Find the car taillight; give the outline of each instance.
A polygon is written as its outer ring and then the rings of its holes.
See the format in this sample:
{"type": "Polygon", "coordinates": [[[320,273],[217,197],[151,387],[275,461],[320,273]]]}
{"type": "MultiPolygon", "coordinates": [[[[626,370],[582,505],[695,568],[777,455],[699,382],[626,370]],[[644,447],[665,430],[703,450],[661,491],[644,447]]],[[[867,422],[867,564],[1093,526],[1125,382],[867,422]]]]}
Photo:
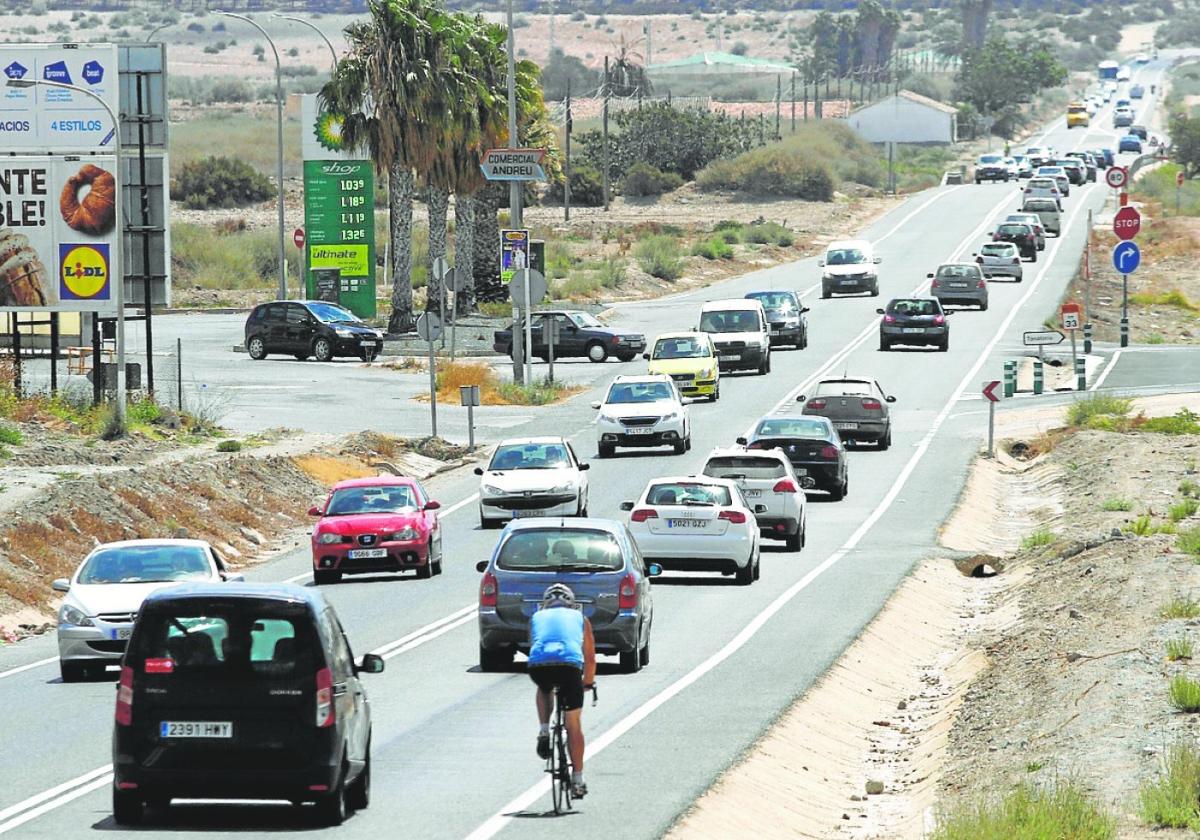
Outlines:
{"type": "Polygon", "coordinates": [[[985,279],[980,279],[977,283],[977,288],[982,289],[986,288],[986,283],[985,279]]]}
{"type": "Polygon", "coordinates": [[[838,448],[832,445],[824,445],[820,452],[820,456],[825,459],[837,459],[838,455],[838,448]]]}
{"type": "Polygon", "coordinates": [[[329,668],[321,668],[316,674],[316,711],[315,718],[316,726],[320,728],[326,728],[333,725],[335,718],[335,707],[334,702],[332,673],[329,668]]]}
{"type": "Polygon", "coordinates": [[[718,514],[718,519],[728,521],[735,524],[742,524],[746,522],[746,515],[740,511],[725,510],[718,514]]]}
{"type": "Polygon", "coordinates": [[[1000,232],[995,232],[992,237],[993,241],[998,241],[1001,237],[1000,232]]]}
{"type": "Polygon", "coordinates": [[[797,488],[794,482],[789,479],[782,479],[775,484],[773,488],[773,492],[780,493],[793,493],[797,492],[797,488]]]}
{"type": "Polygon", "coordinates": [[[145,660],[144,665],[144,672],[148,674],[168,674],[173,673],[175,664],[173,660],[169,658],[150,658],[145,660]]]}
{"type": "Polygon", "coordinates": [[[118,725],[127,726],[132,725],[133,691],[133,668],[129,666],[121,666],[115,710],[115,720],[118,725]]]}
{"type": "MultiPolygon", "coordinates": [[[[931,288],[939,288],[940,282],[936,277],[931,280],[931,288]]],[[[889,316],[885,316],[885,322],[889,316]]]]}
{"type": "Polygon", "coordinates": [[[479,603],[480,607],[493,607],[497,606],[498,589],[498,582],[495,576],[489,571],[484,573],[480,586],[479,603]]]}
{"type": "Polygon", "coordinates": [[[655,510],[647,508],[635,509],[631,514],[631,522],[643,522],[649,519],[658,518],[658,514],[655,510]]]}
{"type": "Polygon", "coordinates": [[[864,398],[862,401],[862,408],[866,410],[882,410],[882,403],[876,399],[870,398],[864,398]]]}
{"type": "Polygon", "coordinates": [[[893,324],[896,322],[896,318],[892,315],[888,314],[885,314],[883,319],[885,324],[893,324]]]}
{"type": "MultiPolygon", "coordinates": [[[[808,401],[807,407],[815,409],[824,409],[828,403],[823,399],[813,399],[808,401]]],[[[885,318],[891,316],[885,316],[885,318]]]]}
{"type": "Polygon", "coordinates": [[[618,605],[619,609],[635,609],[638,604],[636,580],[631,572],[622,579],[619,589],[618,598],[618,605]]]}
{"type": "Polygon", "coordinates": [[[1019,256],[1015,258],[1012,258],[1011,262],[1014,266],[1020,264],[1020,260],[1019,256]]]}
{"type": "Polygon", "coordinates": [[[934,324],[941,325],[945,323],[944,316],[939,314],[934,317],[934,324]]]}

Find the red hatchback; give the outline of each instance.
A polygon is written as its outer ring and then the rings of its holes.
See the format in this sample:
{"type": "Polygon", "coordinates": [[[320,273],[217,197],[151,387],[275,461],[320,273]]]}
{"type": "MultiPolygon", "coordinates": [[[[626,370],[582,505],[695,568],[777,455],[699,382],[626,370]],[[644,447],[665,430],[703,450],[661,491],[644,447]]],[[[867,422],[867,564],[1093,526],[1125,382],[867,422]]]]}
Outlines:
{"type": "Polygon", "coordinates": [[[332,489],[323,507],[310,508],[309,515],[320,517],[312,533],[314,581],[318,585],[338,583],[343,575],[376,572],[395,572],[413,568],[422,579],[442,572],[442,539],[437,514],[440,504],[432,500],[418,481],[405,477],[378,476],[339,482],[332,489]]]}

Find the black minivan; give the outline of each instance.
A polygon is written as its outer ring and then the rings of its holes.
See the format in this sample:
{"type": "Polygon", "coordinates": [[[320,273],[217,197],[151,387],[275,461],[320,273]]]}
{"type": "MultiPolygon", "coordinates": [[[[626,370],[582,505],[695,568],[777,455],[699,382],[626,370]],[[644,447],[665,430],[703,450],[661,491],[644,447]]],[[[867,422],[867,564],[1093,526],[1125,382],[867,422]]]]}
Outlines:
{"type": "Polygon", "coordinates": [[[196,584],[160,589],[144,601],[122,662],[116,700],[113,746],[113,818],[118,825],[138,824],[146,807],[165,809],[173,798],[278,799],[314,803],[321,824],[340,825],[349,810],[366,808],[369,802],[371,726],[370,707],[358,674],[382,672],[384,661],[372,653],[356,663],[337,616],[318,591],[285,584],[196,584]]]}
{"type": "Polygon", "coordinates": [[[370,363],[382,352],[383,337],[381,333],[341,306],[323,301],[276,301],[256,306],[247,319],[244,330],[244,344],[251,359],[260,360],[272,353],[293,355],[298,361],[313,357],[318,361],[329,361],[335,357],[356,356],[370,363]]]}

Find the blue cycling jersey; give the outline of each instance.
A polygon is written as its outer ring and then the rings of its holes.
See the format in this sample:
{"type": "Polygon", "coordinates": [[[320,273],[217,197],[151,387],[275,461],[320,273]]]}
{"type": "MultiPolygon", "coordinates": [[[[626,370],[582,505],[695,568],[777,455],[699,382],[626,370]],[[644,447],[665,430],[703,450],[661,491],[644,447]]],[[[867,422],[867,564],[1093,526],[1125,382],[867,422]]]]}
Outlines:
{"type": "Polygon", "coordinates": [[[584,664],[583,649],[584,617],[579,610],[561,607],[553,607],[539,610],[531,617],[530,626],[531,645],[528,660],[529,666],[556,665],[568,665],[582,669],[584,664]]]}

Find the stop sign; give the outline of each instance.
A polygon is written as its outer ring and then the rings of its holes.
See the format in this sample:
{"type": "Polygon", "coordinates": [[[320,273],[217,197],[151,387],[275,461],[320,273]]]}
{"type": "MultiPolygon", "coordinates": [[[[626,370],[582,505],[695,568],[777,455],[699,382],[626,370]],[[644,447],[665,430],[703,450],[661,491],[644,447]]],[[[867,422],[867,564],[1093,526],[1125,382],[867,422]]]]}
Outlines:
{"type": "Polygon", "coordinates": [[[1122,240],[1131,240],[1139,233],[1141,220],[1140,215],[1134,207],[1124,206],[1116,213],[1113,223],[1113,229],[1118,238],[1122,240]]]}
{"type": "Polygon", "coordinates": [[[294,244],[299,249],[303,249],[305,244],[305,232],[303,228],[298,228],[294,231],[293,238],[294,244]]]}

